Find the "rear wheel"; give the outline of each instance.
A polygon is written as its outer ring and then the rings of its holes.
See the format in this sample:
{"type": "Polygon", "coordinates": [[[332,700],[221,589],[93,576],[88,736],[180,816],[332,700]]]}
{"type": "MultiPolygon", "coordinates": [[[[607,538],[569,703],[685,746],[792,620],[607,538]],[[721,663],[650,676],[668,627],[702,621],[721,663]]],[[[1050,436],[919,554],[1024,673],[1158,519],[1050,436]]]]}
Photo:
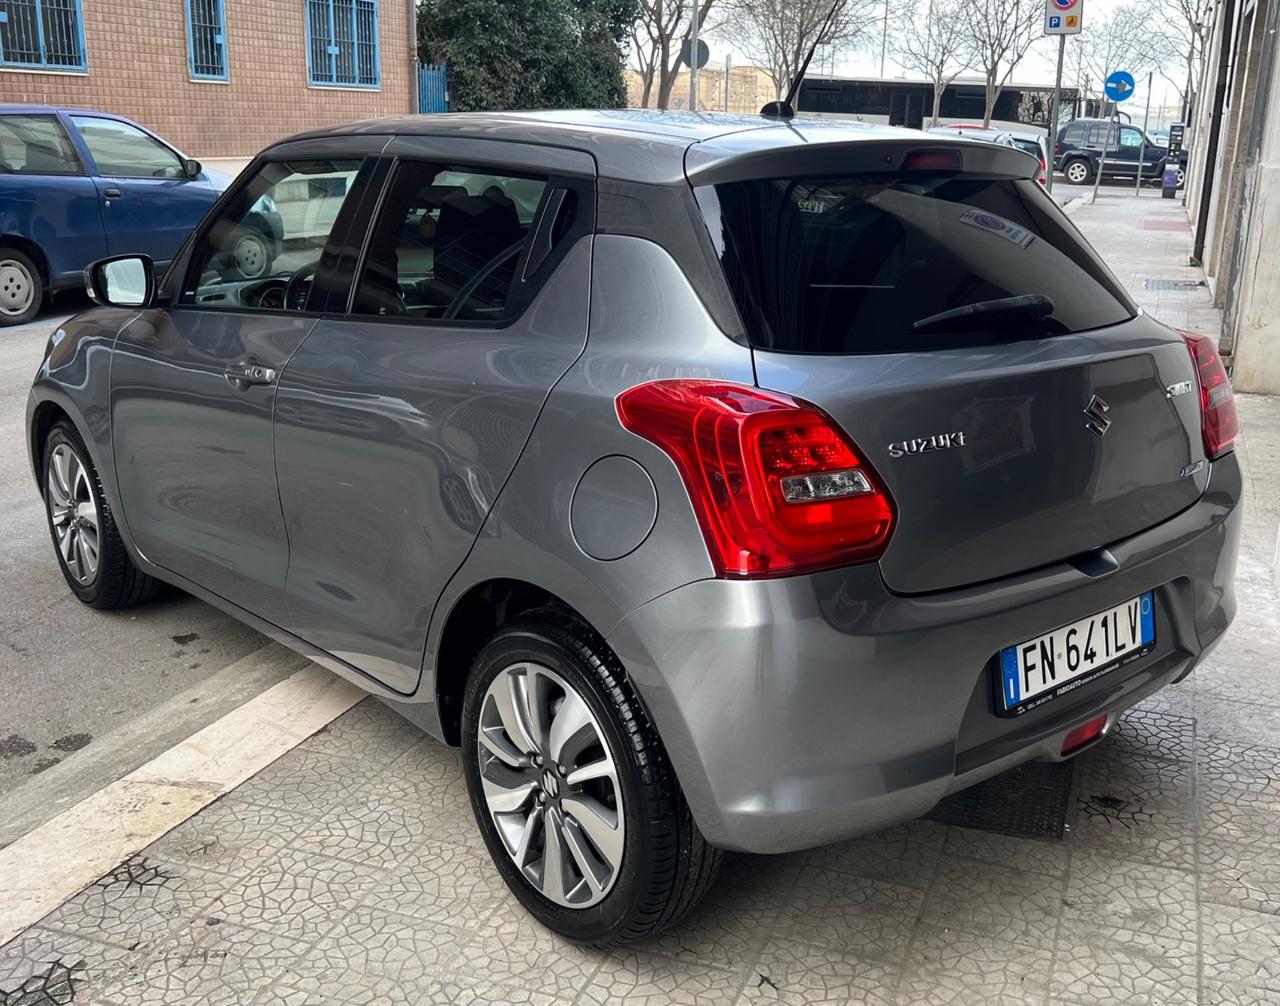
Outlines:
{"type": "Polygon", "coordinates": [[[671,924],[700,899],[714,878],[720,858],[697,830],[657,735],[613,655],[596,634],[573,618],[546,610],[497,634],[478,655],[468,682],[463,711],[463,756],[472,807],[495,865],[516,897],[545,926],[575,942],[612,946],[648,937],[671,924]]]}
{"type": "Polygon", "coordinates": [[[1082,159],[1076,159],[1068,162],[1064,167],[1063,172],[1068,182],[1072,184],[1085,184],[1092,180],[1093,172],[1088,162],[1082,159]]]}
{"type": "Polygon", "coordinates": [[[104,496],[96,470],[78,433],[68,422],[55,423],[47,438],[44,450],[45,499],[50,532],[59,564],[69,587],[83,603],[99,609],[122,608],[149,598],[156,592],[159,583],[137,569],[128,555],[104,496]]]}
{"type": "Polygon", "coordinates": [[[44,291],[40,271],[28,255],[14,248],[0,247],[0,326],[10,326],[23,324],[32,320],[42,306],[44,291]]]}

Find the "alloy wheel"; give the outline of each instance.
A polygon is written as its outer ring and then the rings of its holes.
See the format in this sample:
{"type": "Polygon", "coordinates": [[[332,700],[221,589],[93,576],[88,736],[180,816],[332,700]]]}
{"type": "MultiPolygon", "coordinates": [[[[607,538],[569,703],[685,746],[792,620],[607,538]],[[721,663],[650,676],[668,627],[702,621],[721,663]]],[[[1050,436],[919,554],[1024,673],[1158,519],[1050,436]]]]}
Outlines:
{"type": "Polygon", "coordinates": [[[82,461],[69,445],[61,443],[52,450],[47,478],[47,503],[58,549],[67,568],[81,585],[90,586],[98,574],[100,549],[100,522],[89,473],[82,461]]]}
{"type": "Polygon", "coordinates": [[[1074,184],[1082,184],[1086,179],[1087,171],[1084,165],[1079,162],[1074,162],[1067,167],[1066,174],[1068,181],[1074,184]]]}
{"type": "Polygon", "coordinates": [[[483,696],[477,739],[481,782],[486,806],[502,842],[523,877],[546,898],[563,907],[585,908],[599,903],[614,885],[623,860],[625,827],[623,801],[617,765],[601,727],[583,696],[553,670],[534,662],[512,663],[496,675],[483,696]]]}
{"type": "Polygon", "coordinates": [[[22,263],[13,259],[2,259],[0,263],[0,314],[15,317],[25,314],[30,309],[35,289],[35,283],[27,267],[22,263]]]}

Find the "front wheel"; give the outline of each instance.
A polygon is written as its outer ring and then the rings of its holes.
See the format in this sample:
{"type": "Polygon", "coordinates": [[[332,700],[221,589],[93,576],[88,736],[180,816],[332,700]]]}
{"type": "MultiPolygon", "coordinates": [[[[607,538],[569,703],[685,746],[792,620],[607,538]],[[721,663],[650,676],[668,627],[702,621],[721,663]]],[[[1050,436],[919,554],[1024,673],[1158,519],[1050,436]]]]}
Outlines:
{"type": "Polygon", "coordinates": [[[114,522],[114,517],[105,499],[97,473],[79,434],[68,422],[62,421],[53,426],[46,440],[43,453],[47,518],[57,559],[68,586],[83,603],[99,609],[122,608],[147,599],[156,593],[158,582],[137,569],[128,554],[114,522]]]}
{"type": "Polygon", "coordinates": [[[597,635],[571,617],[549,609],[501,631],[480,651],[469,677],[463,710],[463,758],[472,807],[496,868],[518,899],[543,925],[575,942],[607,947],[642,939],[664,929],[696,903],[713,881],[721,857],[699,833],[656,733],[615,658],[597,635]]]}
{"type": "Polygon", "coordinates": [[[1087,161],[1078,159],[1070,161],[1064,168],[1063,173],[1069,183],[1078,185],[1085,184],[1092,180],[1093,172],[1087,161]]]}

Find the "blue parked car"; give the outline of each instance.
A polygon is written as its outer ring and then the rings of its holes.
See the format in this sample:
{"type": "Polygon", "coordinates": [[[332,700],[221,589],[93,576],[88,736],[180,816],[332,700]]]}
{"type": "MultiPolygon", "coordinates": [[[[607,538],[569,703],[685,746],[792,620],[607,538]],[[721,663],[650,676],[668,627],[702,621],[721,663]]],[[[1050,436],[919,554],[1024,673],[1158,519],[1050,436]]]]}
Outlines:
{"type": "MultiPolygon", "coordinates": [[[[126,118],[96,111],[29,105],[0,105],[0,326],[21,324],[34,318],[48,292],[82,285],[84,266],[107,255],[138,253],[149,255],[162,270],[230,181],[225,175],[205,169],[159,137],[126,118]]],[[[250,280],[267,274],[278,251],[282,227],[276,204],[264,198],[246,220],[222,268],[250,280]]]]}

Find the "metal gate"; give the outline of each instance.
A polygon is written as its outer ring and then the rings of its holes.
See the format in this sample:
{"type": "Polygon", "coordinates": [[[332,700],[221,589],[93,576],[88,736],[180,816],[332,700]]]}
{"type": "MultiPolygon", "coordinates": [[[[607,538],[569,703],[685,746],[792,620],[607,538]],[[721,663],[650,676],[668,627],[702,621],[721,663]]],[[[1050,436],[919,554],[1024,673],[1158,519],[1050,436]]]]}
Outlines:
{"type": "Polygon", "coordinates": [[[436,65],[419,64],[418,73],[419,113],[448,112],[447,62],[436,65]]]}

